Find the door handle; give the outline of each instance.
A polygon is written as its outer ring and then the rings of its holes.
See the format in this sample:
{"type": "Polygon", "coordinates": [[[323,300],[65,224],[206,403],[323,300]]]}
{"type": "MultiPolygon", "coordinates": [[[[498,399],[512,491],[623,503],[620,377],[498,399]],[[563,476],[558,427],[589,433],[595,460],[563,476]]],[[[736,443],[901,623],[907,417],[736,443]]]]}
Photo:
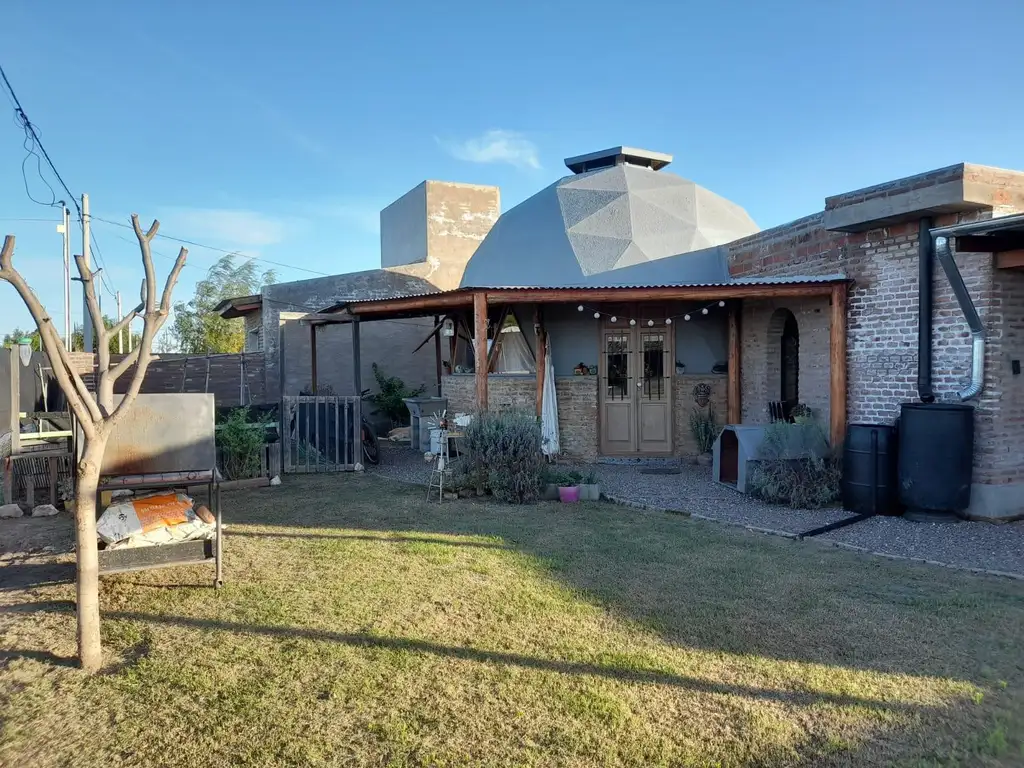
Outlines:
{"type": "Polygon", "coordinates": [[[637,381],[636,386],[637,388],[641,388],[642,387],[642,383],[641,381],[637,381]]]}

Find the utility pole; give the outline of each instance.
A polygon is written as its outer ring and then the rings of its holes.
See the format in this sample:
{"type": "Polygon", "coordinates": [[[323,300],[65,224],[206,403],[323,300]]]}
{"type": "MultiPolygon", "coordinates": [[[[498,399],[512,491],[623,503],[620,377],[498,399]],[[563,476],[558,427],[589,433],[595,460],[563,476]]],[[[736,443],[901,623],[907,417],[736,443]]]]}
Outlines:
{"type": "Polygon", "coordinates": [[[72,345],[71,300],[70,243],[70,212],[66,204],[62,203],[62,223],[57,226],[57,231],[62,234],[63,246],[63,273],[64,277],[63,290],[64,324],[64,343],[66,351],[71,351],[72,345]]]}
{"type": "MultiPolygon", "coordinates": [[[[116,301],[117,319],[119,323],[123,318],[122,312],[121,297],[120,291],[115,291],[116,301]]],[[[123,333],[123,329],[118,329],[118,354],[124,354],[123,333]]]]}
{"type": "MultiPolygon", "coordinates": [[[[82,216],[83,238],[82,255],[85,268],[91,271],[90,260],[90,237],[91,229],[90,224],[89,199],[87,194],[83,194],[81,203],[82,207],[82,216]]],[[[94,331],[91,316],[88,309],[87,294],[87,286],[83,281],[83,329],[84,351],[88,353],[94,353],[94,331]]]]}

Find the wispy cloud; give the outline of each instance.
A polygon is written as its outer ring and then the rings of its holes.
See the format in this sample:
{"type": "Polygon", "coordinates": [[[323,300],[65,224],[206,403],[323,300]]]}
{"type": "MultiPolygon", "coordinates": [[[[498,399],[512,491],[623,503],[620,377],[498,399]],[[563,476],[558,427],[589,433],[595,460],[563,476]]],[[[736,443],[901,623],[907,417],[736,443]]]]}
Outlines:
{"type": "Polygon", "coordinates": [[[490,130],[480,136],[467,139],[463,141],[438,141],[454,158],[475,163],[503,163],[524,169],[541,169],[537,146],[522,134],[514,131],[504,130],[490,130]]]}
{"type": "Polygon", "coordinates": [[[292,219],[245,209],[187,208],[170,208],[161,212],[168,231],[187,238],[249,253],[257,249],[283,242],[299,223],[292,219]]]}

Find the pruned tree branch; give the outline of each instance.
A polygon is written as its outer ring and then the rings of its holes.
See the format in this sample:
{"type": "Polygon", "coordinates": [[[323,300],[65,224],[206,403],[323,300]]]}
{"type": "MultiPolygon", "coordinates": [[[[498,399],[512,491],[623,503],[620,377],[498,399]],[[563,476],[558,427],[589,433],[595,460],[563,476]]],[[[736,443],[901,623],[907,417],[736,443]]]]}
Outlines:
{"type": "Polygon", "coordinates": [[[155,276],[150,245],[159,228],[159,222],[155,220],[147,232],[143,233],[137,214],[132,214],[132,222],[140,247],[146,278],[143,286],[145,294],[144,305],[144,326],[141,340],[135,350],[112,369],[113,381],[134,364],[135,370],[124,397],[110,416],[112,425],[118,422],[139,393],[149,364],[152,358],[152,346],[156,335],[170,314],[172,293],[187,259],[188,250],[182,247],[167,278],[158,306],[156,302],[155,276]]]}
{"type": "Polygon", "coordinates": [[[51,361],[60,361],[60,365],[52,365],[52,369],[68,399],[69,406],[81,423],[88,437],[93,433],[95,422],[102,420],[102,415],[84,382],[73,367],[58,333],[38,298],[18,271],[13,267],[13,256],[15,245],[15,236],[7,235],[0,253],[0,278],[14,287],[30,312],[40,332],[40,340],[44,350],[51,361]]]}
{"type": "Polygon", "coordinates": [[[144,310],[144,305],[140,304],[132,310],[119,321],[113,325],[108,330],[108,337],[112,338],[118,335],[118,333],[128,327],[132,321],[138,317],[144,310]]]}

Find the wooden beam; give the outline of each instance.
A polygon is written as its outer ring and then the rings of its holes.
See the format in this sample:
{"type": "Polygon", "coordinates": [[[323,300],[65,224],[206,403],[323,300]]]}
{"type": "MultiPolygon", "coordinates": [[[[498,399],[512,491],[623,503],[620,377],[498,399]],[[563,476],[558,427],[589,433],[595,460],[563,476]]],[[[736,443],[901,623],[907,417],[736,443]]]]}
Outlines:
{"type": "Polygon", "coordinates": [[[435,315],[434,344],[436,370],[436,388],[438,397],[442,397],[442,379],[443,373],[440,329],[443,324],[443,320],[435,315]]]}
{"type": "Polygon", "coordinates": [[[355,317],[351,324],[352,361],[353,365],[353,378],[354,396],[359,397],[362,393],[361,369],[360,330],[359,317],[355,317]]]}
{"type": "Polygon", "coordinates": [[[537,304],[534,314],[534,322],[536,345],[537,350],[535,355],[536,371],[536,411],[538,418],[542,416],[543,406],[543,394],[546,372],[546,331],[543,325],[542,308],[537,304]]]}
{"type": "Polygon", "coordinates": [[[727,416],[727,424],[741,424],[742,418],[741,383],[742,379],[741,358],[740,319],[741,305],[740,301],[733,301],[730,306],[728,316],[727,416]]]}
{"type": "Polygon", "coordinates": [[[831,304],[830,341],[830,429],[831,444],[835,450],[840,447],[845,439],[847,415],[847,284],[833,286],[831,304]]]}
{"type": "Polygon", "coordinates": [[[317,365],[317,347],[316,326],[311,324],[310,329],[311,368],[311,389],[314,396],[317,392],[317,380],[318,376],[317,365]]]}
{"type": "Polygon", "coordinates": [[[999,234],[983,235],[959,236],[955,238],[955,250],[959,253],[992,253],[1019,250],[1024,249],[1024,233],[1009,232],[999,234]]]}
{"type": "MultiPolygon", "coordinates": [[[[810,282],[781,285],[777,284],[750,284],[686,287],[610,288],[590,288],[556,289],[533,288],[508,290],[496,289],[486,294],[487,300],[499,303],[619,302],[652,301],[708,301],[744,298],[797,298],[829,296],[834,282],[810,282]]],[[[437,310],[453,307],[467,307],[475,302],[474,297],[481,292],[466,289],[444,293],[350,304],[348,310],[367,318],[382,319],[390,315],[428,315],[437,310]]]]}
{"type": "Polygon", "coordinates": [[[488,363],[487,340],[487,295],[483,292],[475,292],[473,296],[474,320],[474,360],[476,380],[476,404],[479,411],[487,411],[488,403],[488,363]]]}
{"type": "Polygon", "coordinates": [[[998,269],[1018,269],[1024,267],[1024,249],[1019,250],[1013,250],[995,254],[995,264],[998,269]]]}

